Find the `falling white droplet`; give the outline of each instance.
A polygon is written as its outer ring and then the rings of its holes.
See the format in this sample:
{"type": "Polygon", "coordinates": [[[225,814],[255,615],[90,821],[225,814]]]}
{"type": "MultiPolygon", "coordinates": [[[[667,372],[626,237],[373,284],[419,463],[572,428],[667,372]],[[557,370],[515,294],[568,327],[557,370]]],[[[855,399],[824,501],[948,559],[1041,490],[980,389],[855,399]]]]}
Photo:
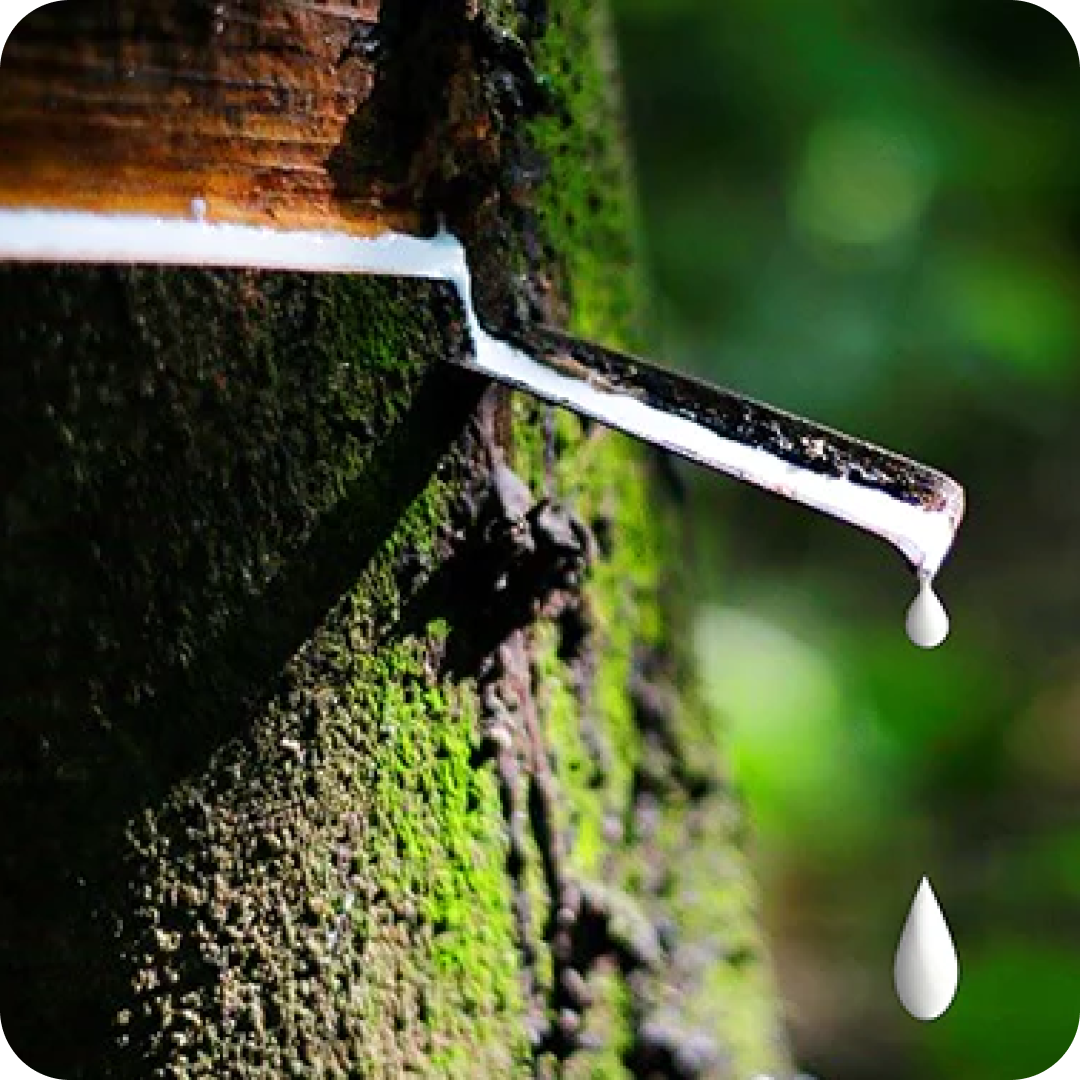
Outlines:
{"type": "Polygon", "coordinates": [[[957,953],[943,913],[928,879],[924,876],[915,895],[897,947],[894,964],[894,985],[901,1003],[912,1016],[923,1021],[933,1020],[942,1015],[952,1003],[958,986],[959,968],[957,953]]]}
{"type": "Polygon", "coordinates": [[[207,216],[208,206],[207,201],[201,197],[195,197],[190,202],[190,210],[193,217],[200,222],[205,222],[207,216]]]}
{"type": "Polygon", "coordinates": [[[927,649],[935,648],[943,642],[949,633],[949,617],[943,605],[933,589],[931,577],[921,577],[918,594],[909,606],[906,617],[906,631],[909,638],[915,645],[927,649]]]}

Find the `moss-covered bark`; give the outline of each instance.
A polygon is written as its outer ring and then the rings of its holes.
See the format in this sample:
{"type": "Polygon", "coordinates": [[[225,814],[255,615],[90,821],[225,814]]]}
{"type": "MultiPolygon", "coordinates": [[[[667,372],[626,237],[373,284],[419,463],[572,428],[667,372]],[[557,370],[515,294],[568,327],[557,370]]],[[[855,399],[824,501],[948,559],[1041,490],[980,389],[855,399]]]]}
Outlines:
{"type": "MultiPolygon", "coordinates": [[[[3,647],[0,816],[0,1009],[7,1038],[34,1067],[59,1077],[148,1076],[742,1077],[782,1067],[783,1050],[714,722],[697,703],[678,637],[676,511],[664,505],[641,447],[483,383],[445,361],[464,345],[453,294],[424,283],[256,273],[7,267],[0,274],[3,647]],[[506,463],[530,488],[520,521],[492,496],[491,470],[506,463]]],[[[481,310],[557,317],[616,344],[634,342],[640,295],[604,28],[585,0],[552,0],[514,18],[539,78],[531,83],[516,42],[497,35],[511,5],[422,5],[427,27],[409,46],[436,48],[455,90],[409,112],[413,153],[370,158],[422,182],[421,207],[445,199],[478,267],[481,310]],[[431,153],[471,108],[487,119],[482,150],[431,153]]],[[[392,113],[366,116],[340,160],[355,164],[392,113]]],[[[386,4],[390,31],[410,9],[386,4]]]]}

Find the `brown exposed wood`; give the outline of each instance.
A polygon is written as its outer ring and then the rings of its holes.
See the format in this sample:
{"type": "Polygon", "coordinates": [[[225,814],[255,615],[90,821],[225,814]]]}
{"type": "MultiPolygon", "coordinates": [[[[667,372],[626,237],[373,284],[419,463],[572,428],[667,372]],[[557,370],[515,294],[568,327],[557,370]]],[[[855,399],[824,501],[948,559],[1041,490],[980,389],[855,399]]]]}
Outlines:
{"type": "Polygon", "coordinates": [[[16,28],[4,49],[0,71],[0,205],[186,214],[203,199],[209,218],[291,227],[343,228],[360,233],[410,225],[407,209],[383,206],[382,193],[370,174],[332,168],[332,154],[342,141],[346,126],[371,95],[376,76],[367,38],[380,16],[380,0],[326,3],[313,0],[159,0],[66,0],[37,9],[16,28]]]}

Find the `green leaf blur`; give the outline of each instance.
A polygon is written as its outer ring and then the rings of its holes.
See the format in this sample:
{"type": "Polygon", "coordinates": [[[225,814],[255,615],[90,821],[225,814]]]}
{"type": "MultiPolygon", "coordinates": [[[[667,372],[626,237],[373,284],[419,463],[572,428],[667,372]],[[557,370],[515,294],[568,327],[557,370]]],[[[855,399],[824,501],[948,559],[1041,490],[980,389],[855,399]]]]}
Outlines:
{"type": "Polygon", "coordinates": [[[1013,1080],[1047,1068],[1073,1039],[1080,1013],[1080,439],[1080,68],[1076,46],[1056,18],[1033,4],[1002,0],[615,0],[656,303],[658,352],[670,363],[944,468],[968,487],[970,511],[939,587],[954,620],[951,639],[933,654],[910,647],[901,628],[914,585],[894,555],[877,542],[739,485],[689,469],[703,607],[693,631],[707,691],[727,720],[737,780],[750,806],[778,970],[803,1067],[824,1080],[1013,1080]],[[962,974],[955,1006],[933,1025],[909,1020],[892,995],[892,954],[917,883],[929,873],[956,938],[962,974]]]}

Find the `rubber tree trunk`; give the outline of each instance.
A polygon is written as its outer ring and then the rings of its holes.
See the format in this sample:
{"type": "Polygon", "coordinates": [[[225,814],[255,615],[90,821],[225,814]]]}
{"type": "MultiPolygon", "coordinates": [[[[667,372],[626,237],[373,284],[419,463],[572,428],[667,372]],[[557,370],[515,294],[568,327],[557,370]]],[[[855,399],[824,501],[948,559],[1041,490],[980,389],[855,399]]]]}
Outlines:
{"type": "MultiPolygon", "coordinates": [[[[0,740],[0,1018],[10,1043],[32,1067],[56,1077],[741,1077],[784,1069],[785,1054],[715,722],[696,699],[686,656],[678,508],[657,484],[642,447],[478,380],[447,362],[466,345],[455,296],[440,286],[399,280],[253,272],[11,265],[0,268],[1,702],[0,740]]],[[[640,291],[607,25],[592,3],[364,3],[345,6],[264,2],[93,4],[67,0],[32,15],[10,40],[0,78],[0,191],[7,202],[172,209],[195,195],[242,216],[363,229],[388,221],[422,229],[441,214],[467,242],[487,318],[542,317],[618,345],[636,345],[640,291]]]]}

